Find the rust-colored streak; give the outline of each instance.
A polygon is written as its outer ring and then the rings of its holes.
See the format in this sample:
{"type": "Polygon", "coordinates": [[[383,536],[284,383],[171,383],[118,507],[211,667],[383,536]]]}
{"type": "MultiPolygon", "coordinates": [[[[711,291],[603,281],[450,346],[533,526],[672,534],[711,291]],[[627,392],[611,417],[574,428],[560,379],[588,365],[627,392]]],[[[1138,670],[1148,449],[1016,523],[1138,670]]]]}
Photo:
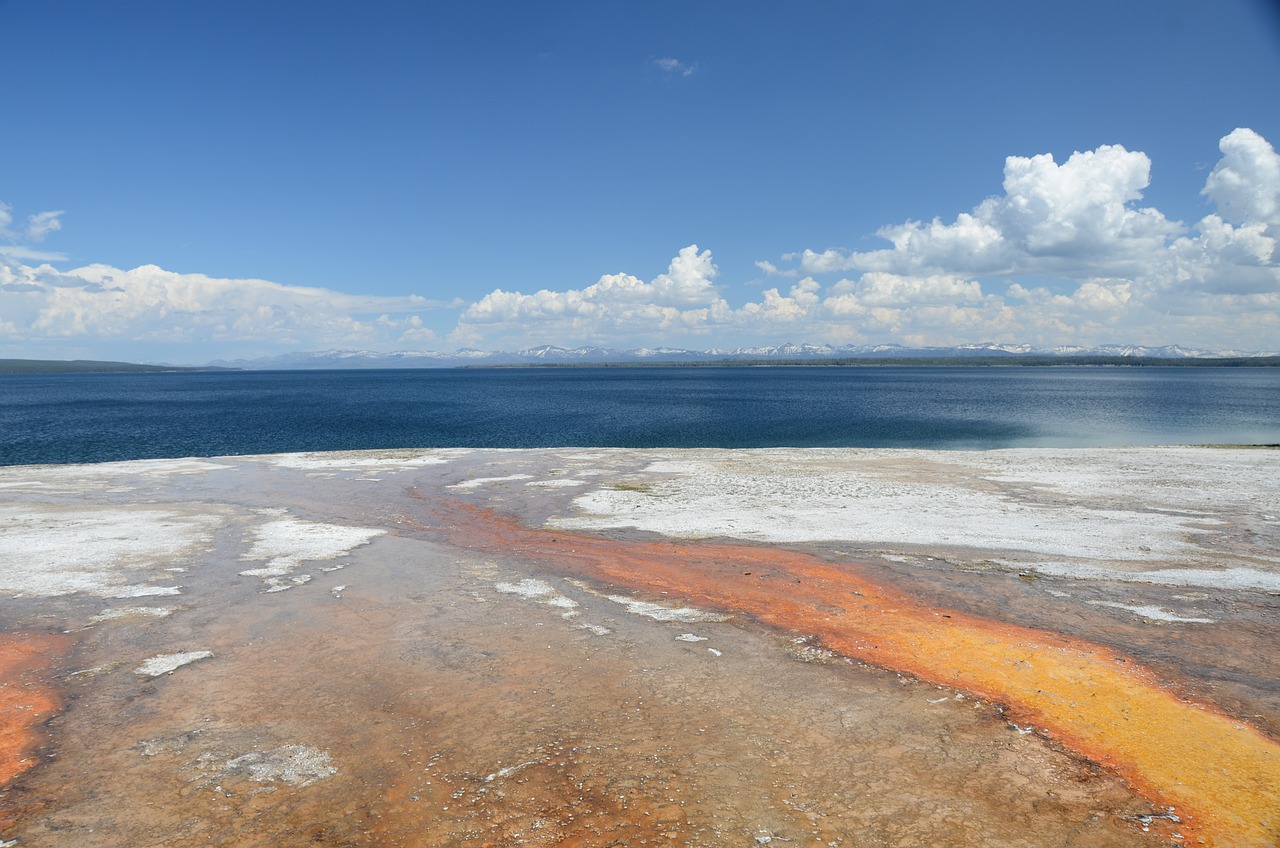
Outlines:
{"type": "Polygon", "coordinates": [[[880,584],[859,567],[835,565],[801,553],[748,545],[614,540],[524,526],[465,501],[431,500],[445,512],[436,518],[454,544],[475,549],[512,553],[551,563],[558,570],[649,593],[665,592],[698,604],[746,614],[767,625],[814,635],[842,654],[1005,704],[1013,720],[1045,730],[1063,745],[1112,768],[1153,803],[1176,809],[1183,835],[1217,846],[1274,846],[1280,843],[1280,745],[1244,723],[1204,705],[1181,701],[1129,657],[1084,641],[928,606],[891,587],[880,584]]]}
{"type": "MultiPolygon", "coordinates": [[[[49,672],[54,660],[70,646],[70,638],[62,635],[48,634],[0,634],[0,787],[5,787],[15,778],[36,765],[35,752],[43,740],[42,726],[62,708],[62,700],[49,681],[49,672]]],[[[0,828],[7,828],[11,823],[16,811],[10,809],[0,809],[0,828]]]]}
{"type": "Polygon", "coordinates": [[[47,673],[54,659],[69,647],[70,640],[66,636],[47,634],[10,634],[0,636],[0,787],[34,765],[30,754],[41,743],[40,727],[61,708],[61,700],[57,692],[48,682],[47,673]]]}

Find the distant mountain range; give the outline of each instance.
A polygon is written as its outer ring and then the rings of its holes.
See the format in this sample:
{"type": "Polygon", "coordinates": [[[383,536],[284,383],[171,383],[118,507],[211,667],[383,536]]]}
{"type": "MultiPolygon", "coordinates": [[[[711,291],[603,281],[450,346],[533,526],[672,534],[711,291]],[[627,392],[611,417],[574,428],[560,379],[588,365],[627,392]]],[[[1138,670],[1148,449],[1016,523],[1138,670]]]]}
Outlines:
{"type": "Polygon", "coordinates": [[[260,370],[390,368],[444,368],[485,365],[651,363],[689,363],[751,361],[788,361],[858,359],[898,360],[902,359],[999,358],[1112,358],[1178,360],[1201,359],[1247,359],[1277,357],[1279,352],[1213,351],[1185,348],[1177,345],[1150,347],[1137,345],[1069,346],[1038,348],[1023,344],[969,344],[951,347],[912,348],[894,344],[840,346],[786,343],[774,346],[715,349],[702,351],[668,347],[623,349],[596,347],[565,348],[553,345],[543,345],[514,352],[477,350],[465,347],[452,352],[426,350],[383,353],[365,350],[333,350],[291,353],[254,359],[216,360],[208,366],[260,370]]]}

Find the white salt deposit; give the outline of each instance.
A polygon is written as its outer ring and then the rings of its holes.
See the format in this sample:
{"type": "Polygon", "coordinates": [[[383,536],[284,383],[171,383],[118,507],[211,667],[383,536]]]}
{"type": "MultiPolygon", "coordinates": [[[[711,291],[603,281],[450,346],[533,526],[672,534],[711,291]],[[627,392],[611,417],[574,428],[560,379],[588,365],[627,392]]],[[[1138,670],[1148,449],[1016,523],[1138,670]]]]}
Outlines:
{"type": "Polygon", "coordinates": [[[695,643],[697,642],[708,641],[708,637],[703,637],[690,633],[685,633],[677,636],[674,638],[678,641],[695,643]]]}
{"type": "Polygon", "coordinates": [[[520,473],[503,476],[476,478],[448,486],[448,488],[465,490],[478,488],[483,485],[500,482],[527,480],[532,479],[532,475],[520,473]]]}
{"type": "Polygon", "coordinates": [[[290,576],[286,579],[278,576],[270,576],[264,579],[264,586],[263,593],[273,593],[285,591],[299,585],[303,585],[311,581],[312,577],[308,574],[290,576]]]}
{"type": "Polygon", "coordinates": [[[106,597],[137,597],[152,594],[177,594],[177,587],[153,587],[129,582],[151,578],[149,574],[196,555],[210,545],[213,533],[224,521],[217,508],[200,505],[199,511],[153,506],[65,506],[29,503],[0,506],[0,593],[18,597],[55,596],[81,592],[106,597]]]}
{"type": "Polygon", "coordinates": [[[251,528],[253,544],[240,559],[266,561],[263,567],[241,571],[240,575],[267,578],[283,578],[299,567],[304,561],[327,560],[343,556],[386,532],[380,529],[356,527],[301,520],[292,517],[279,519],[251,528]]]}
{"type": "Polygon", "coordinates": [[[43,494],[76,494],[91,490],[116,493],[132,491],[137,487],[128,484],[161,482],[169,477],[199,475],[214,471],[232,469],[232,465],[193,458],[180,458],[99,463],[79,465],[56,465],[33,467],[0,467],[0,487],[22,490],[35,490],[43,494]]]}
{"type": "Polygon", "coordinates": [[[529,599],[538,599],[557,594],[555,589],[547,582],[535,579],[525,578],[516,583],[504,582],[495,583],[495,588],[500,592],[507,594],[514,594],[529,599]]]}
{"type": "Polygon", "coordinates": [[[620,595],[609,595],[607,599],[625,607],[630,613],[647,617],[660,621],[671,621],[688,623],[697,622],[714,622],[727,620],[727,616],[690,607],[673,608],[650,602],[642,601],[620,595]]]}
{"type": "Polygon", "coordinates": [[[147,475],[151,476],[190,475],[204,474],[213,471],[230,469],[235,466],[194,458],[177,458],[173,459],[156,459],[112,462],[62,467],[76,477],[94,477],[124,475],[147,475]]]}
{"type": "Polygon", "coordinates": [[[778,543],[837,541],[889,544],[980,546],[1093,558],[1143,559],[1143,545],[1167,557],[1188,557],[1197,548],[1180,537],[1188,530],[1184,518],[1075,506],[1012,506],[997,494],[944,483],[875,480],[858,473],[794,474],[780,466],[743,474],[703,464],[677,479],[660,482],[648,491],[606,488],[582,495],[574,501],[582,516],[555,520],[553,525],[569,529],[635,528],[685,538],[723,536],[778,543]]]}
{"type": "Polygon", "coordinates": [[[178,668],[200,660],[213,657],[213,652],[205,651],[182,652],[171,654],[159,655],[148,659],[140,666],[134,670],[136,674],[155,677],[172,672],[178,668]]]}
{"type": "Polygon", "coordinates": [[[1157,569],[1140,571],[1100,567],[1082,563],[1047,562],[1034,564],[1033,569],[1042,574],[1080,579],[1112,580],[1160,585],[1248,590],[1280,591],[1280,573],[1266,572],[1247,567],[1216,569],[1157,569]]]}
{"type": "Polygon", "coordinates": [[[1152,580],[1151,564],[1179,566],[1162,572],[1167,582],[1268,589],[1280,582],[1280,527],[1271,519],[1280,504],[1280,452],[1260,450],[1141,448],[1137,449],[958,451],[819,450],[693,451],[662,457],[648,466],[646,486],[591,490],[574,499],[576,514],[554,518],[550,525],[567,529],[598,530],[630,528],[684,538],[726,537],[775,543],[842,542],[894,556],[944,549],[950,559],[1001,560],[1068,576],[1152,580]],[[1203,568],[1208,562],[1228,568],[1203,568]]]}
{"type": "Polygon", "coordinates": [[[1274,451],[1163,447],[1159,448],[1129,448],[1046,450],[1009,450],[974,453],[964,452],[931,452],[928,459],[933,463],[973,469],[989,482],[1022,484],[1029,481],[1056,494],[1094,499],[1100,494],[1133,505],[1206,514],[1224,513],[1253,514],[1268,500],[1274,509],[1280,489],[1275,478],[1280,456],[1274,451]]]}
{"type": "Polygon", "coordinates": [[[1093,605],[1125,610],[1152,620],[1175,623],[1199,623],[1212,624],[1217,622],[1213,619],[1198,617],[1183,617],[1176,615],[1161,607],[1150,605],[1128,605],[1116,602],[1096,601],[1088,601],[1093,605]]]}
{"type": "Polygon", "coordinates": [[[91,618],[90,622],[97,623],[121,619],[131,619],[162,618],[170,616],[175,610],[170,607],[124,607],[104,610],[91,618]]]}
{"type": "MultiPolygon", "coordinates": [[[[213,776],[222,781],[235,776],[245,777],[257,782],[275,782],[297,787],[305,787],[336,774],[337,770],[329,753],[316,747],[303,745],[286,745],[274,749],[263,751],[253,751],[225,761],[213,776]]],[[[204,755],[197,761],[207,769],[213,757],[209,755],[204,755]]]]}
{"type": "MultiPolygon", "coordinates": [[[[497,581],[493,585],[496,590],[505,594],[515,595],[543,605],[562,610],[560,618],[577,622],[573,626],[599,636],[605,636],[612,633],[612,629],[593,623],[579,621],[581,609],[578,602],[562,594],[548,582],[532,578],[524,578],[516,582],[497,581]]],[[[587,585],[575,580],[566,581],[591,594],[598,594],[587,585]]]]}
{"type": "Polygon", "coordinates": [[[513,594],[542,604],[567,610],[576,610],[579,605],[576,601],[561,594],[552,586],[544,581],[530,578],[525,578],[516,583],[504,582],[495,583],[494,588],[505,594],[513,594]]]}
{"type": "Polygon", "coordinates": [[[483,779],[485,783],[490,783],[497,779],[503,779],[525,768],[539,763],[542,760],[532,760],[512,766],[506,767],[488,775],[483,779]]]}
{"type": "Polygon", "coordinates": [[[110,597],[118,599],[154,596],[172,596],[181,594],[181,587],[175,586],[126,586],[121,591],[114,593],[110,597]]]}
{"type": "Polygon", "coordinates": [[[576,487],[586,485],[588,481],[574,479],[560,478],[534,481],[524,484],[527,486],[549,488],[576,487]]]}
{"type": "Polygon", "coordinates": [[[469,453],[467,449],[445,449],[429,451],[406,450],[299,453],[268,455],[261,458],[278,467],[308,471],[396,471],[442,464],[469,453]]]}

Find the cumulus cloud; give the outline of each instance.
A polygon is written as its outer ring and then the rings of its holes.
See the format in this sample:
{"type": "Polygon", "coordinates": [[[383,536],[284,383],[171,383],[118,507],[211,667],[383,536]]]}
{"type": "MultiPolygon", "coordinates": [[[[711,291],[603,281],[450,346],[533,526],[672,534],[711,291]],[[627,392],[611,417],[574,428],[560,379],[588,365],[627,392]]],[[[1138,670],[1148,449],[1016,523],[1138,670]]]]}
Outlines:
{"type": "Polygon", "coordinates": [[[972,303],[980,301],[983,297],[981,286],[977,281],[966,279],[962,276],[943,274],[921,277],[911,277],[882,272],[868,272],[857,281],[843,280],[832,289],[838,295],[852,294],[864,303],[880,305],[913,303],[972,303]]]}
{"type": "Polygon", "coordinates": [[[462,313],[454,342],[510,349],[541,343],[624,345],[675,344],[706,347],[756,343],[790,337],[845,343],[862,342],[892,334],[945,332],[949,341],[957,341],[961,332],[992,324],[993,316],[1005,308],[998,298],[984,294],[978,281],[943,275],[922,280],[884,273],[870,273],[857,280],[843,280],[828,290],[811,277],[802,278],[786,289],[770,288],[739,306],[732,307],[713,283],[718,273],[709,252],[692,245],[681,250],[666,272],[647,283],[627,274],[607,275],[588,288],[528,293],[493,291],[462,313]]]}
{"type": "Polygon", "coordinates": [[[255,343],[263,348],[286,349],[337,346],[399,345],[433,340],[434,334],[424,326],[421,316],[435,305],[420,297],[356,296],[319,288],[289,286],[258,279],[221,279],[198,274],[178,274],[150,264],[127,271],[98,263],[63,272],[47,264],[33,266],[0,256],[0,315],[4,316],[0,345],[25,351],[53,348],[60,344],[88,344],[142,342],[182,343],[197,348],[214,344],[255,343]]]}
{"type": "Polygon", "coordinates": [[[803,250],[783,257],[784,266],[760,259],[754,265],[768,277],[804,276],[787,289],[778,286],[732,306],[707,251],[685,247],[666,274],[647,282],[626,274],[610,275],[585,288],[527,294],[497,290],[464,312],[458,336],[479,343],[496,343],[696,344],[710,340],[755,344],[788,338],[837,343],[885,342],[932,346],[985,341],[1025,342],[1040,346],[1126,342],[1256,350],[1275,348],[1280,318],[1280,270],[1277,266],[1276,228],[1280,223],[1280,160],[1265,138],[1241,128],[1221,139],[1222,158],[1209,176],[1203,192],[1218,208],[1190,227],[1141,202],[1152,177],[1148,155],[1115,144],[1075,153],[1059,164],[1050,154],[1006,158],[1001,192],[951,220],[911,221],[879,230],[889,247],[865,252],[803,250]],[[844,275],[831,284],[821,278],[844,275]]]}
{"type": "Polygon", "coordinates": [[[912,221],[878,231],[893,247],[864,252],[806,250],[783,257],[810,274],[858,271],[921,275],[955,273],[987,277],[1047,276],[1077,280],[1095,277],[1125,277],[1152,289],[1260,291],[1280,282],[1275,264],[1275,243],[1280,234],[1280,158],[1266,140],[1251,130],[1238,128],[1220,141],[1223,157],[1210,174],[1202,193],[1216,202],[1219,212],[1205,217],[1192,228],[1166,218],[1158,209],[1136,205],[1150,181],[1150,159],[1116,144],[1074,154],[1059,166],[1050,155],[1006,158],[1002,196],[989,198],[948,224],[938,217],[927,223],[912,221]]]}
{"type": "Polygon", "coordinates": [[[1216,203],[1222,218],[1236,225],[1260,225],[1272,239],[1280,237],[1280,156],[1262,136],[1250,129],[1240,127],[1221,139],[1219,147],[1223,157],[1209,175],[1202,193],[1216,203]]]}
{"type": "MultiPolygon", "coordinates": [[[[782,256],[797,272],[815,276],[854,272],[855,276],[835,284],[823,307],[909,333],[907,322],[942,307],[973,311],[980,302],[985,323],[971,329],[1019,341],[1099,341],[1098,334],[1127,334],[1146,343],[1184,342],[1275,349],[1276,308],[1280,305],[1280,157],[1262,135],[1242,127],[1220,139],[1221,159],[1212,170],[1202,191],[1218,208],[1189,227],[1140,202],[1150,181],[1151,163],[1147,155],[1115,144],[1075,153],[1059,165],[1050,154],[1006,158],[1002,192],[950,220],[909,221],[877,231],[891,246],[864,252],[807,249],[782,256]],[[926,310],[920,298],[937,295],[926,310]]],[[[788,271],[765,261],[756,264],[768,274],[788,271]]]]}
{"type": "Polygon", "coordinates": [[[818,274],[853,270],[911,274],[950,273],[985,275],[1044,274],[1073,275],[1135,273],[1184,228],[1155,209],[1133,206],[1149,183],[1151,162],[1143,152],[1132,152],[1118,145],[1104,145],[1093,151],[1075,153],[1059,166],[1049,153],[1031,157],[1009,156],[1004,166],[1003,196],[991,197],[949,223],[936,218],[929,222],[912,221],[882,228],[877,234],[891,243],[892,248],[858,253],[807,250],[784,257],[797,262],[804,273],[818,274]]]}
{"type": "Polygon", "coordinates": [[[528,340],[530,331],[547,339],[601,342],[639,335],[694,330],[727,307],[713,283],[718,273],[709,250],[700,251],[696,244],[681,249],[666,271],[649,282],[624,273],[604,275],[595,283],[584,288],[559,291],[543,290],[528,294],[497,289],[463,311],[455,336],[459,342],[474,343],[480,339],[528,340]]]}

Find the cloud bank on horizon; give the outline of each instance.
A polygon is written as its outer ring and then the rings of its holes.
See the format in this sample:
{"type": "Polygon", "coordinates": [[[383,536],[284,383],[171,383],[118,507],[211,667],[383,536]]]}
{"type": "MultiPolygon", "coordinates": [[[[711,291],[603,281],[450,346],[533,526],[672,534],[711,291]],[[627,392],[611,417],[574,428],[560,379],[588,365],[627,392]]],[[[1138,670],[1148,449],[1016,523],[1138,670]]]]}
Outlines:
{"type": "MultiPolygon", "coordinates": [[[[680,249],[666,271],[647,281],[627,273],[609,273],[582,287],[526,292],[512,279],[471,302],[352,294],[254,279],[219,279],[146,265],[128,271],[96,263],[59,271],[64,255],[43,249],[42,241],[61,229],[63,211],[35,212],[18,225],[11,208],[0,203],[0,349],[4,356],[138,358],[187,362],[344,346],[382,350],[469,347],[510,350],[546,343],[566,345],[729,347],[796,341],[837,344],[894,342],[914,346],[991,342],[1092,345],[1119,342],[1258,351],[1280,348],[1280,156],[1262,135],[1241,127],[1220,139],[1220,155],[1201,192],[1215,210],[1189,225],[1142,203],[1153,165],[1147,154],[1111,144],[1074,154],[1059,164],[1048,154],[1006,158],[1002,190],[949,220],[913,221],[884,226],[877,233],[889,246],[861,252],[810,247],[755,263],[762,273],[788,282],[756,292],[749,281],[722,281],[710,250],[693,244],[680,249]]],[[[692,73],[696,66],[664,66],[669,73],[692,73]]]]}

